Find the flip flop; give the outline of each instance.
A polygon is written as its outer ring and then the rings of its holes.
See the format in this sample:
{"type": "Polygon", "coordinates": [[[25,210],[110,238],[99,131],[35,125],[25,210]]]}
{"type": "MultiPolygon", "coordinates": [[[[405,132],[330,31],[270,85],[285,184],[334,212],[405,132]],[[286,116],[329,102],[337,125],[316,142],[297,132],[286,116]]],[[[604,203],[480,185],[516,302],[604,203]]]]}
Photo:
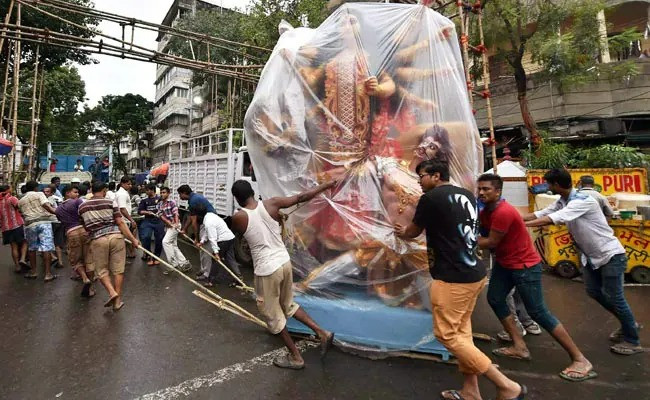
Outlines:
{"type": "Polygon", "coordinates": [[[19,261],[19,265],[24,269],[29,269],[30,267],[30,265],[25,261],[19,261]]]}
{"type": "Polygon", "coordinates": [[[87,281],[89,282],[84,282],[84,283],[81,294],[82,297],[90,297],[89,294],[92,283],[91,281],[87,281]]]}
{"type": "Polygon", "coordinates": [[[527,388],[525,385],[521,384],[520,383],[521,389],[520,393],[516,398],[510,399],[507,400],[524,400],[527,393],[527,388]]]}
{"type": "Polygon", "coordinates": [[[591,370],[586,373],[581,371],[573,370],[567,370],[560,372],[559,376],[564,379],[568,381],[575,382],[580,382],[595,378],[599,375],[595,371],[591,370]],[[571,374],[577,374],[580,376],[571,376],[571,374]]]}
{"type": "Polygon", "coordinates": [[[331,334],[327,340],[324,344],[321,344],[321,350],[320,355],[321,353],[321,359],[324,359],[331,348],[333,344],[334,340],[335,333],[331,331],[331,334]]]}
{"type": "Polygon", "coordinates": [[[621,355],[632,355],[640,353],[645,352],[645,349],[639,345],[635,345],[625,342],[620,343],[610,347],[610,350],[615,353],[621,355]]]}
{"type": "Polygon", "coordinates": [[[116,295],[109,298],[109,299],[104,305],[104,307],[109,307],[114,306],[115,299],[116,300],[119,296],[120,295],[116,295]]]}
{"type": "Polygon", "coordinates": [[[49,277],[45,277],[44,280],[45,283],[50,282],[58,278],[58,275],[53,274],[49,277]]]}
{"type": "Polygon", "coordinates": [[[465,400],[465,398],[461,395],[459,391],[455,390],[447,390],[440,393],[440,395],[442,400],[465,400]]]}
{"type": "Polygon", "coordinates": [[[529,355],[526,357],[519,356],[508,352],[509,348],[505,347],[501,347],[503,348],[499,348],[492,350],[492,354],[503,357],[507,357],[509,358],[527,361],[531,361],[532,357],[529,355]]]}
{"type": "Polygon", "coordinates": [[[118,305],[114,305],[113,307],[113,311],[118,311],[123,308],[123,307],[125,304],[126,303],[122,302],[118,305]]]}
{"type": "Polygon", "coordinates": [[[24,278],[29,279],[36,279],[38,278],[38,274],[33,274],[29,273],[25,275],[24,274],[24,278]]]}
{"type": "Polygon", "coordinates": [[[299,370],[304,368],[305,364],[303,363],[305,362],[299,363],[290,359],[288,355],[282,355],[273,360],[274,365],[280,368],[299,370]]]}

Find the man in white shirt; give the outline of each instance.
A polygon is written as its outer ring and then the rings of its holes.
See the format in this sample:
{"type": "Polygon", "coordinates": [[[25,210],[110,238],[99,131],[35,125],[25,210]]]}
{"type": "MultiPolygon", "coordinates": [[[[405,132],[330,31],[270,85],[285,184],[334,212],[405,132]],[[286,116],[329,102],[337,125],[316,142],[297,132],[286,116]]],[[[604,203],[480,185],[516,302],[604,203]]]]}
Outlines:
{"type": "Polygon", "coordinates": [[[544,178],[552,192],[561,196],[556,202],[543,210],[524,216],[527,227],[539,227],[554,224],[565,224],[573,238],[576,246],[581,253],[581,260],[584,266],[583,276],[587,293],[620,321],[622,327],[612,333],[609,338],[615,344],[609,348],[617,354],[626,355],[636,354],[644,351],[640,344],[637,324],[624,295],[624,273],[627,267],[627,259],[625,250],[614,234],[612,229],[608,224],[598,202],[587,194],[577,192],[572,187],[572,179],[568,171],[561,169],[552,169],[545,174],[544,178]]]}
{"type": "Polygon", "coordinates": [[[116,194],[115,192],[116,188],[116,184],[115,182],[112,182],[108,183],[108,190],[105,196],[105,198],[110,200],[115,201],[116,194]]]}
{"type": "MultiPolygon", "coordinates": [[[[114,195],[114,206],[118,208],[121,214],[125,219],[130,230],[135,237],[137,237],[137,225],[132,216],[132,205],[130,193],[132,186],[131,179],[127,176],[121,177],[120,187],[114,195]]],[[[127,258],[135,258],[135,250],[132,245],[127,243],[127,258]]]]}
{"type": "MultiPolygon", "coordinates": [[[[215,258],[223,263],[234,273],[241,278],[242,276],[234,255],[234,248],[235,236],[221,217],[214,213],[208,212],[206,207],[201,203],[194,208],[200,228],[200,241],[199,245],[212,253],[215,258]]],[[[232,276],[217,263],[205,252],[201,252],[200,256],[201,262],[201,272],[198,278],[206,281],[205,286],[210,287],[215,283],[229,282],[232,287],[236,283],[232,276]]]]}
{"type": "Polygon", "coordinates": [[[78,159],[74,167],[74,171],[84,171],[84,168],[82,164],[82,160],[80,159],[78,159]]]}

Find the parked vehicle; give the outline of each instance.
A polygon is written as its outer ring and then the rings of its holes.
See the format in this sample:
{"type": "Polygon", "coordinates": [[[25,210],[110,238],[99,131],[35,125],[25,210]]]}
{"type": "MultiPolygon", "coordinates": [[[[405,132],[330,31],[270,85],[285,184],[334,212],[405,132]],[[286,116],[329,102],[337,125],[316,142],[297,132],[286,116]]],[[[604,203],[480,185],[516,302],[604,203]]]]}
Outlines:
{"type": "MultiPolygon", "coordinates": [[[[187,208],[187,202],[180,200],[176,191],[179,186],[186,184],[190,186],[194,192],[201,194],[209,200],[219,215],[230,225],[231,217],[236,210],[237,206],[230,189],[235,181],[241,179],[248,180],[257,194],[258,189],[243,133],[243,129],[226,129],[186,140],[180,143],[170,154],[169,170],[166,183],[172,190],[172,195],[182,210],[187,208]]],[[[242,237],[237,237],[235,247],[236,256],[240,263],[250,265],[252,261],[247,245],[242,237]]]]}

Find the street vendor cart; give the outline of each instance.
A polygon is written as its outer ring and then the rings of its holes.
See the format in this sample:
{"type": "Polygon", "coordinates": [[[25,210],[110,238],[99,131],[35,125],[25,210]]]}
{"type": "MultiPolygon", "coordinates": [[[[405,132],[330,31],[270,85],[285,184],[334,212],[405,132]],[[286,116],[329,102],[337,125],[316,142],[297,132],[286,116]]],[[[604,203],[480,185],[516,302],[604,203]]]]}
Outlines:
{"type": "MultiPolygon", "coordinates": [[[[627,272],[634,281],[640,283],[650,283],[650,227],[650,220],[643,220],[635,219],[631,220],[611,219],[609,224],[626,251],[628,261],[627,272]]],[[[544,227],[536,232],[535,243],[546,264],[563,277],[572,278],[579,274],[581,266],[579,253],[565,225],[544,227]]],[[[581,176],[590,175],[594,177],[596,183],[595,188],[605,196],[621,192],[647,194],[647,171],[641,167],[631,169],[576,169],[570,170],[575,187],[581,176]]],[[[543,182],[544,170],[528,170],[527,177],[529,187],[543,182]]],[[[531,193],[529,203],[530,211],[536,211],[535,199],[531,193]]]]}

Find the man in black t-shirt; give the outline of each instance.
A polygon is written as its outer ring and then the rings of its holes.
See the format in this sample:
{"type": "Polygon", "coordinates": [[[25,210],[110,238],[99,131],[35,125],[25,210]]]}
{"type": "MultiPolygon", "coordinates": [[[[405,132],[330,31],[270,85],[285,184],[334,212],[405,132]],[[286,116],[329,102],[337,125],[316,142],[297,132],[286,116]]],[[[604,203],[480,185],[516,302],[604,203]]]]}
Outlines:
{"type": "Polygon", "coordinates": [[[478,213],[475,196],[470,191],[451,185],[448,164],[437,160],[427,160],[416,168],[424,194],[419,200],[413,222],[406,227],[396,224],[395,231],[398,236],[404,238],[414,238],[426,230],[430,269],[433,280],[430,290],[435,336],[458,360],[459,368],[465,379],[462,390],[448,390],[441,393],[442,399],[481,398],[477,376],[484,375],[497,386],[497,398],[518,400],[524,399],[526,388],[507,378],[492,364],[490,359],[474,345],[471,328],[471,317],[477,299],[486,283],[486,270],[482,263],[478,262],[475,253],[478,236],[478,213]]]}

